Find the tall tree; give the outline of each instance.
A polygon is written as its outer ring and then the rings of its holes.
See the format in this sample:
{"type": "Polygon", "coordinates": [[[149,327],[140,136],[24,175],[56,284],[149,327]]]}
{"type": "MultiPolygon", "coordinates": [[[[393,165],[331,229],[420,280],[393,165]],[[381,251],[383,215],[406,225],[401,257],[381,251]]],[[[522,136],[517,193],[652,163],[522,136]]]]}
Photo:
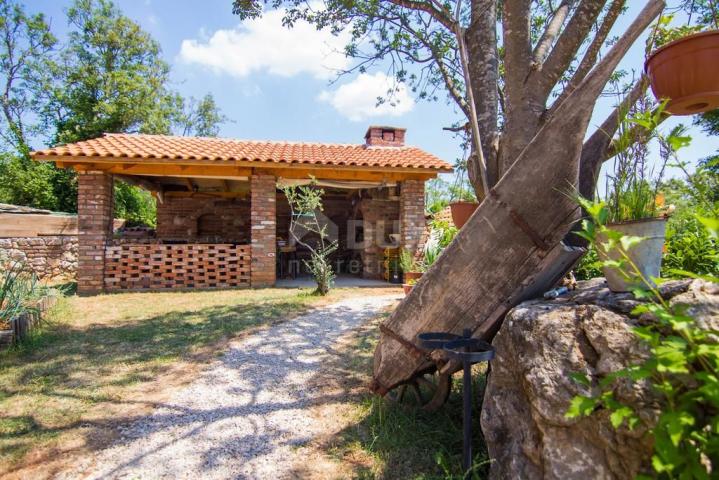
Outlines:
{"type": "Polygon", "coordinates": [[[42,14],[28,15],[22,5],[12,0],[0,0],[0,82],[2,86],[0,98],[0,143],[4,151],[0,155],[0,202],[28,204],[44,208],[56,208],[57,204],[52,187],[53,181],[58,172],[52,165],[35,163],[30,160],[28,155],[31,149],[28,139],[40,133],[40,126],[33,120],[38,108],[38,95],[46,84],[49,61],[56,43],[47,22],[42,14]]]}
{"type": "Polygon", "coordinates": [[[0,128],[0,137],[5,145],[11,147],[25,157],[30,152],[28,137],[38,133],[38,126],[27,122],[28,115],[34,112],[37,107],[36,94],[43,83],[42,75],[48,68],[49,56],[57,42],[47,22],[42,14],[28,15],[21,4],[11,0],[0,0],[0,75],[2,79],[2,92],[0,98],[0,105],[2,109],[2,128],[0,128]]]}
{"type": "Polygon", "coordinates": [[[180,135],[185,136],[216,137],[219,132],[219,125],[227,121],[227,117],[223,115],[216,103],[212,94],[208,93],[202,99],[198,100],[192,97],[184,101],[182,110],[175,120],[174,130],[180,135]]]}
{"type": "Polygon", "coordinates": [[[162,59],[160,45],[136,23],[127,17],[109,0],[76,0],[67,12],[71,32],[55,67],[56,81],[49,102],[44,111],[46,121],[55,127],[55,142],[66,143],[96,137],[104,133],[138,132],[147,133],[169,133],[172,120],[178,113],[182,103],[180,96],[168,89],[170,66],[162,59]]]}
{"type": "MultiPolygon", "coordinates": [[[[268,2],[274,7],[287,8],[286,23],[304,19],[336,32],[349,29],[352,40],[345,50],[359,61],[354,69],[364,70],[379,62],[389,62],[389,68],[399,81],[408,81],[421,98],[437,98],[437,91],[444,91],[468,120],[476,116],[482,156],[473,151],[468,163],[470,178],[480,199],[485,196],[479,158],[485,159],[487,187],[493,187],[531,141],[600,61],[602,55],[615,40],[610,34],[617,20],[626,8],[625,0],[564,0],[553,2],[538,0],[446,0],[394,0],[379,2],[371,0],[324,0],[322,10],[313,2],[290,0],[268,2]],[[461,45],[466,46],[463,66],[461,45]]],[[[598,135],[590,135],[582,158],[583,184],[594,184],[598,167],[611,156],[611,136],[616,131],[618,109],[607,120],[598,135]]],[[[233,11],[242,18],[253,18],[262,14],[262,1],[235,0],[233,11]]],[[[629,102],[635,100],[647,87],[640,78],[629,92],[629,102]]]]}
{"type": "MultiPolygon", "coordinates": [[[[567,192],[582,187],[583,176],[594,191],[597,169],[611,154],[611,141],[618,126],[619,109],[613,112],[602,127],[585,141],[594,106],[625,54],[666,5],[662,0],[649,0],[615,40],[608,37],[626,2],[622,0],[566,0],[555,2],[536,0],[391,0],[385,1],[325,0],[323,10],[313,2],[272,0],[271,5],[287,7],[286,24],[302,18],[336,30],[351,28],[353,41],[346,51],[358,57],[365,44],[374,49],[365,62],[391,58],[397,75],[415,82],[428,77],[443,86],[472,124],[476,116],[476,128],[472,128],[474,154],[470,159],[470,176],[481,204],[454,240],[382,326],[380,340],[375,352],[373,389],[381,395],[431,366],[424,352],[413,347],[416,333],[431,330],[459,333],[470,326],[475,336],[490,338],[507,310],[519,301],[528,284],[548,269],[563,266],[561,242],[579,216],[578,208],[567,192]],[[407,62],[418,64],[424,73],[414,74],[402,65],[407,62]]],[[[248,19],[262,14],[262,1],[235,0],[235,12],[248,19]]],[[[632,103],[647,87],[640,79],[625,102],[632,103]]]]}

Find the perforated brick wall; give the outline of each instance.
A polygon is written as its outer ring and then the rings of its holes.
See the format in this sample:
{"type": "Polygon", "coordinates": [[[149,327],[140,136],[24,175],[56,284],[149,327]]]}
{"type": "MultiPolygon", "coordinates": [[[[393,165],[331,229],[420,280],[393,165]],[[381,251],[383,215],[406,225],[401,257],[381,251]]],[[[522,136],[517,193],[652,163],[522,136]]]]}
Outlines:
{"type": "Polygon", "coordinates": [[[221,288],[250,286],[250,245],[212,244],[165,245],[157,244],[127,244],[106,247],[104,285],[106,291],[150,289],[221,288]]]}

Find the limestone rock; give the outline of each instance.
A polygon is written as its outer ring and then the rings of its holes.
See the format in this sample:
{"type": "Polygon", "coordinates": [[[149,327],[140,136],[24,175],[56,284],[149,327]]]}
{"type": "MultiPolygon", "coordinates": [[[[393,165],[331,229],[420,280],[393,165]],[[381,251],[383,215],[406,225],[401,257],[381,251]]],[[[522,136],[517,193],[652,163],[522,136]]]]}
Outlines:
{"type": "MultiPolygon", "coordinates": [[[[640,362],[648,352],[630,330],[639,320],[630,318],[629,313],[637,303],[630,294],[616,294],[609,291],[601,278],[580,283],[579,288],[567,296],[552,300],[535,300],[523,303],[509,312],[493,343],[497,354],[492,363],[481,417],[484,436],[492,459],[491,478],[500,479],[615,479],[633,478],[639,473],[649,471],[652,442],[646,433],[647,427],[613,429],[607,411],[599,411],[586,418],[568,420],[564,416],[574,395],[590,393],[569,376],[574,372],[581,372],[591,378],[640,362]]],[[[706,325],[716,326],[719,321],[719,289],[701,281],[677,281],[661,286],[662,295],[674,303],[681,302],[706,325]]],[[[614,394],[619,400],[639,408],[641,418],[649,425],[655,421],[660,405],[647,383],[626,382],[619,384],[614,394]]]]}

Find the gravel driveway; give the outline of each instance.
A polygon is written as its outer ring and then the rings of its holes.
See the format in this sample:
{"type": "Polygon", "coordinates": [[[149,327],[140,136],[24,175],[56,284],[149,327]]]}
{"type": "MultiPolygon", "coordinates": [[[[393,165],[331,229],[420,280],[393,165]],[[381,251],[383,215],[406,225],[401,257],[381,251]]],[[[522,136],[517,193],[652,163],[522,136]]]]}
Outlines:
{"type": "Polygon", "coordinates": [[[320,386],[309,386],[308,380],[322,370],[334,354],[332,348],[335,341],[372,318],[398,297],[392,296],[359,297],[343,300],[260,332],[232,344],[226,354],[212,364],[191,384],[180,391],[150,415],[121,428],[119,440],[109,448],[96,452],[77,466],[75,471],[63,473],[62,478],[141,478],[243,479],[286,478],[290,476],[294,449],[322,433],[322,425],[304,411],[313,402],[334,400],[323,398],[320,386]]]}

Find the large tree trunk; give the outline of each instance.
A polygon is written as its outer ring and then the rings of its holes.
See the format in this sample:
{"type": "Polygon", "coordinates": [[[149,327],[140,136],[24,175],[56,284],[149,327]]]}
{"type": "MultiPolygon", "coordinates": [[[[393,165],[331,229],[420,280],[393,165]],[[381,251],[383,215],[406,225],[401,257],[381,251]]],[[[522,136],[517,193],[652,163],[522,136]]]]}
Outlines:
{"type": "Polygon", "coordinates": [[[512,305],[513,300],[526,281],[539,273],[543,266],[543,258],[551,252],[568,232],[578,215],[578,208],[569,194],[576,188],[584,138],[595,102],[618,63],[635,40],[662,8],[664,2],[655,0],[648,4],[628,30],[587,77],[547,121],[492,190],[454,240],[382,327],[382,335],[375,354],[373,389],[381,394],[409,379],[428,360],[413,346],[417,334],[426,331],[443,331],[459,333],[466,327],[476,332],[488,332],[512,305]]]}
{"type": "MultiPolygon", "coordinates": [[[[496,19],[496,0],[473,0],[471,4],[471,22],[465,33],[465,37],[469,58],[473,59],[468,66],[469,74],[475,94],[475,100],[478,124],[483,152],[487,167],[488,185],[493,186],[498,182],[500,173],[497,148],[498,136],[497,122],[498,112],[499,62],[497,48],[496,19]]],[[[484,197],[482,190],[482,184],[476,162],[471,160],[468,163],[468,177],[480,199],[484,197]]],[[[471,159],[476,154],[473,149],[471,159]]]]}

